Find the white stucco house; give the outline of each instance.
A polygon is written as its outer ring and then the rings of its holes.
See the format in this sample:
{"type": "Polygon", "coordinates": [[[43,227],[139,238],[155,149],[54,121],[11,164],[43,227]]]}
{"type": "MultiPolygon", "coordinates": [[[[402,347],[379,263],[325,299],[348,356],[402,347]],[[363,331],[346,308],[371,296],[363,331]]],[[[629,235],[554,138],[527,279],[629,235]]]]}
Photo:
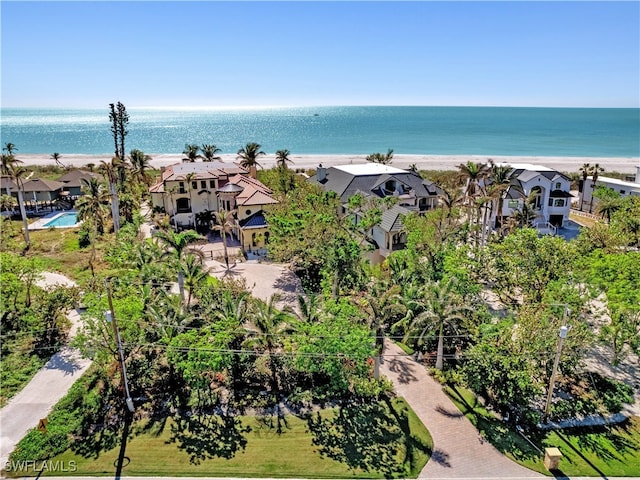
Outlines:
{"type": "Polygon", "coordinates": [[[536,215],[532,225],[542,232],[547,233],[554,232],[556,228],[562,227],[569,218],[572,196],[570,192],[571,181],[569,177],[550,168],[539,165],[510,163],[501,165],[508,165],[513,169],[510,175],[511,179],[511,185],[507,190],[502,200],[502,211],[501,218],[498,218],[498,208],[492,208],[491,223],[494,227],[502,225],[511,217],[522,210],[524,204],[529,198],[533,198],[533,208],[536,215]]]}

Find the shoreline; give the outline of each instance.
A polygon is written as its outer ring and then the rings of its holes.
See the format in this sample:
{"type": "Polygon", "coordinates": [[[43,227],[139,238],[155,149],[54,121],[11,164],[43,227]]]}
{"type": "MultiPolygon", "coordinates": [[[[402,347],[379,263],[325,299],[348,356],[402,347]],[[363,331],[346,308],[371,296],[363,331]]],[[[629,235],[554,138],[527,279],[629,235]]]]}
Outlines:
{"type": "MultiPolygon", "coordinates": [[[[490,158],[497,163],[524,163],[540,165],[562,172],[578,172],[580,167],[586,163],[593,165],[597,163],[607,172],[636,173],[636,166],[640,166],[640,157],[565,157],[525,156],[473,155],[431,155],[395,154],[391,166],[405,169],[414,164],[421,170],[456,170],[457,165],[470,161],[487,163],[490,158]]],[[[320,163],[326,167],[349,164],[366,163],[366,155],[346,154],[341,155],[323,154],[309,154],[299,155],[291,154],[289,168],[316,169],[320,163]]],[[[83,167],[92,162],[97,168],[101,161],[111,161],[112,155],[61,154],[60,161],[64,166],[83,167]]],[[[18,154],[16,158],[22,161],[24,166],[39,166],[53,165],[57,163],[47,154],[18,154]]],[[[181,162],[183,154],[148,154],[151,158],[150,164],[152,168],[158,168],[181,162]]],[[[268,154],[257,159],[264,169],[275,166],[275,154],[268,154]]],[[[236,161],[236,154],[221,154],[222,162],[231,163],[236,161]]]]}

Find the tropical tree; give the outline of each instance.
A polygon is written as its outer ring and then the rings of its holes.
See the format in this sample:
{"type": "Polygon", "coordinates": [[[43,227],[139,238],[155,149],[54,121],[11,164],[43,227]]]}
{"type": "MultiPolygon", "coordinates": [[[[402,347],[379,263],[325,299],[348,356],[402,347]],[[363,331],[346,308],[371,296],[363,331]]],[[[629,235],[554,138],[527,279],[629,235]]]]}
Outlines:
{"type": "Polygon", "coordinates": [[[125,138],[129,133],[127,128],[129,120],[129,116],[124,105],[120,101],[115,104],[113,103],[109,104],[110,109],[109,118],[111,122],[111,131],[114,141],[114,156],[122,160],[125,160],[125,138]]]}
{"type": "Polygon", "coordinates": [[[581,174],[582,179],[579,186],[580,196],[580,210],[582,210],[584,198],[584,193],[587,179],[591,172],[591,166],[589,163],[585,163],[580,167],[579,171],[581,174]]]}
{"type": "Polygon", "coordinates": [[[283,339],[283,335],[294,332],[295,328],[292,322],[293,319],[289,313],[277,309],[275,305],[279,298],[276,294],[273,294],[266,303],[257,299],[250,321],[246,324],[247,338],[244,343],[249,347],[265,353],[268,357],[271,376],[271,390],[277,402],[280,386],[279,379],[280,367],[276,353],[281,350],[284,344],[283,339]]]}
{"type": "Polygon", "coordinates": [[[237,159],[240,159],[240,165],[244,168],[248,168],[253,174],[255,177],[255,171],[257,167],[261,166],[258,161],[258,157],[265,155],[265,152],[261,150],[261,145],[257,143],[253,142],[249,142],[243,147],[238,150],[237,155],[237,159]]]}
{"type": "Polygon", "coordinates": [[[52,154],[51,155],[51,159],[53,159],[57,165],[63,168],[65,168],[65,167],[60,160],[61,156],[59,153],[55,152],[52,154]]]}
{"type": "Polygon", "coordinates": [[[184,292],[184,265],[183,261],[185,256],[190,254],[202,258],[202,252],[191,245],[203,238],[193,230],[188,230],[183,232],[165,231],[161,231],[156,234],[154,238],[166,249],[160,258],[170,258],[177,271],[180,294],[183,303],[185,299],[184,292]]]}
{"type": "Polygon", "coordinates": [[[391,163],[393,158],[393,149],[389,148],[386,154],[378,153],[380,152],[373,153],[367,156],[365,160],[372,162],[387,165],[391,163]]]}
{"type": "Polygon", "coordinates": [[[23,221],[24,235],[27,251],[30,247],[30,237],[28,227],[28,221],[26,213],[24,198],[24,181],[28,180],[33,174],[25,168],[16,164],[18,163],[13,163],[9,170],[9,176],[16,184],[18,188],[18,203],[23,221]]]}
{"type": "Polygon", "coordinates": [[[131,165],[131,172],[134,178],[139,184],[148,186],[151,181],[151,177],[149,173],[151,167],[149,163],[151,161],[151,157],[138,149],[134,149],[130,151],[129,158],[131,165]]]}
{"type": "MultiPolygon", "coordinates": [[[[456,167],[459,169],[458,176],[459,180],[463,182],[463,194],[465,197],[465,202],[470,210],[469,219],[471,224],[475,223],[478,226],[481,222],[481,213],[483,206],[487,203],[486,192],[486,181],[490,171],[489,165],[485,163],[468,161],[466,164],[460,164],[456,167]]],[[[476,244],[478,244],[478,237],[476,237],[476,244]]]]}
{"type": "MultiPolygon", "coordinates": [[[[11,143],[7,143],[3,150],[8,152],[5,154],[3,153],[1,156],[1,174],[11,178],[11,172],[12,168],[23,162],[15,158],[14,154],[9,152],[9,151],[13,152],[15,150],[15,146],[11,143]]],[[[11,194],[10,186],[9,182],[6,182],[6,191],[8,196],[12,195],[11,194]]]]}
{"type": "Polygon", "coordinates": [[[198,159],[204,158],[198,153],[200,149],[199,145],[193,144],[185,144],[185,148],[182,153],[186,156],[181,161],[186,162],[194,163],[198,159]]]}
{"type": "Polygon", "coordinates": [[[501,222],[504,204],[504,197],[507,191],[512,187],[511,178],[512,167],[508,165],[497,165],[492,162],[490,166],[491,170],[489,174],[490,180],[489,195],[492,199],[497,201],[496,218],[496,225],[501,222]]]}
{"type": "Polygon", "coordinates": [[[7,155],[12,156],[14,155],[14,151],[15,152],[18,150],[14,144],[10,142],[6,142],[2,150],[7,152],[7,155]]]}
{"type": "Polygon", "coordinates": [[[104,185],[95,178],[82,179],[82,188],[84,195],[77,201],[75,206],[78,213],[78,219],[84,222],[89,226],[91,234],[90,241],[92,250],[89,265],[93,276],[94,275],[95,249],[95,243],[99,233],[103,232],[104,228],[104,218],[108,209],[107,205],[109,201],[109,193],[105,190],[104,185]]]}
{"type": "Polygon", "coordinates": [[[289,163],[293,163],[291,159],[289,158],[290,152],[288,149],[281,149],[283,150],[278,150],[275,155],[276,159],[276,164],[279,169],[287,169],[287,164],[289,163]]]}
{"type": "MultiPolygon", "coordinates": [[[[596,189],[597,183],[600,173],[604,173],[605,169],[601,167],[597,162],[592,168],[590,172],[592,176],[592,183],[591,185],[592,191],[596,189]]],[[[594,202],[592,197],[592,199],[590,203],[589,213],[592,213],[593,206],[594,202]]]]}
{"type": "Polygon", "coordinates": [[[15,199],[11,196],[2,194],[4,195],[0,195],[0,210],[5,211],[10,211],[14,209],[17,203],[15,199]]]}
{"type": "Polygon", "coordinates": [[[232,235],[233,232],[236,225],[235,215],[236,211],[226,211],[224,209],[214,213],[215,219],[215,223],[213,230],[220,232],[223,243],[225,263],[227,271],[229,270],[229,260],[226,237],[227,239],[227,234],[232,235]]]}
{"type": "Polygon", "coordinates": [[[100,169],[107,180],[109,185],[109,193],[111,197],[111,210],[114,229],[115,234],[119,231],[120,226],[119,209],[119,201],[117,188],[118,166],[123,162],[119,157],[115,157],[109,162],[105,161],[101,161],[100,169]]]}
{"type": "Polygon", "coordinates": [[[606,187],[598,187],[593,193],[592,197],[597,199],[597,213],[603,217],[609,224],[610,223],[612,215],[623,206],[621,195],[610,188],[606,187]]]}
{"type": "Polygon", "coordinates": [[[218,161],[222,158],[216,154],[222,151],[214,144],[202,144],[201,148],[203,159],[203,161],[207,162],[218,161]]]}
{"type": "Polygon", "coordinates": [[[439,370],[443,369],[444,345],[444,335],[445,331],[455,332],[460,324],[464,322],[466,318],[464,314],[470,310],[469,306],[464,305],[462,297],[454,290],[457,282],[453,276],[427,286],[424,291],[425,295],[423,300],[424,311],[414,318],[408,333],[419,333],[418,341],[423,342],[426,336],[434,331],[438,334],[437,352],[435,368],[439,370]]]}
{"type": "Polygon", "coordinates": [[[206,280],[209,276],[208,270],[203,267],[202,257],[191,254],[187,254],[184,259],[182,267],[184,272],[184,284],[188,291],[187,306],[191,305],[191,300],[196,287],[203,285],[206,280]]]}

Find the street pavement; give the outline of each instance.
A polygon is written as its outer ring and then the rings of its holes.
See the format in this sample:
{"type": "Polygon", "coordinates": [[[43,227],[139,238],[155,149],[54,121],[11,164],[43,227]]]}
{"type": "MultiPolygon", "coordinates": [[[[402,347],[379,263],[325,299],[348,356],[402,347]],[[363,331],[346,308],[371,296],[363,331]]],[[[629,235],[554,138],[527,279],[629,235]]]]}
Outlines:
{"type": "MultiPolygon", "coordinates": [[[[0,466],[4,466],[16,445],[27,433],[32,428],[37,427],[40,420],[46,418],[52,408],[68,391],[73,384],[86,370],[90,364],[90,360],[82,358],[78,350],[65,346],[44,365],[26,386],[7,403],[0,411],[0,466]]],[[[44,288],[54,285],[76,286],[71,280],[59,274],[45,273],[37,283],[44,288]]],[[[74,335],[80,322],[80,315],[75,309],[66,314],[72,323],[70,336],[74,335]]]]}

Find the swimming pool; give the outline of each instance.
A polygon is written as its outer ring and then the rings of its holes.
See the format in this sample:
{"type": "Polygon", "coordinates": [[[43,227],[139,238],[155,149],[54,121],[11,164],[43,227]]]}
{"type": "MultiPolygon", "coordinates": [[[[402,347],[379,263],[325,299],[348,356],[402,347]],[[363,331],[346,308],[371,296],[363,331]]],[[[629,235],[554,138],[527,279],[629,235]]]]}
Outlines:
{"type": "Polygon", "coordinates": [[[47,222],[43,226],[48,228],[51,227],[63,228],[64,227],[73,227],[78,223],[77,214],[76,212],[68,212],[60,215],[47,222]]]}

